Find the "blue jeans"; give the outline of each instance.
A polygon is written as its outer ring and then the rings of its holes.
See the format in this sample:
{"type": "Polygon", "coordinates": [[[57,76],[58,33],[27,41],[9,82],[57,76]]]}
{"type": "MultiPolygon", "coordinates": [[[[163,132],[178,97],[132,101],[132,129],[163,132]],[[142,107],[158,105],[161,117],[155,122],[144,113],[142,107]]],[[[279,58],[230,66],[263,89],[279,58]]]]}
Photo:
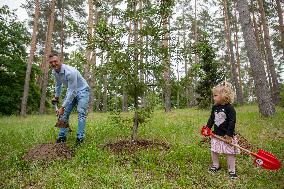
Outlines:
{"type": "MultiPolygon", "coordinates": [[[[89,88],[86,88],[82,90],[77,92],[77,96],[73,99],[72,103],[71,103],[65,107],[65,109],[64,113],[60,118],[60,120],[69,123],[69,117],[75,105],[77,105],[78,119],[78,123],[77,138],[79,139],[83,139],[85,136],[85,130],[87,113],[88,107],[89,97],[90,95],[89,88]]],[[[57,136],[62,137],[66,137],[67,134],[69,130],[69,128],[60,128],[59,135],[57,136]]]]}

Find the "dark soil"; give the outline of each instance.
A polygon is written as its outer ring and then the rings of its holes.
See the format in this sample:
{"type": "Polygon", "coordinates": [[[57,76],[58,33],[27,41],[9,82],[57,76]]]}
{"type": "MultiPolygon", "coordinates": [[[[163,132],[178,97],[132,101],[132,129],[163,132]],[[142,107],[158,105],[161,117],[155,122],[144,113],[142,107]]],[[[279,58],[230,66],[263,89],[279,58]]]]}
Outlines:
{"type": "Polygon", "coordinates": [[[27,161],[47,161],[56,160],[69,159],[71,158],[73,153],[72,152],[66,145],[65,143],[54,144],[52,143],[49,143],[45,144],[41,144],[34,147],[29,150],[26,155],[23,156],[23,159],[27,161]]]}
{"type": "Polygon", "coordinates": [[[142,149],[146,149],[146,150],[150,149],[163,151],[161,150],[167,150],[171,147],[167,143],[155,140],[156,141],[149,140],[145,140],[141,139],[134,142],[133,142],[129,140],[119,140],[118,142],[112,143],[108,143],[104,145],[101,145],[100,147],[109,149],[112,153],[119,154],[123,152],[129,153],[131,154],[136,152],[142,149]]]}

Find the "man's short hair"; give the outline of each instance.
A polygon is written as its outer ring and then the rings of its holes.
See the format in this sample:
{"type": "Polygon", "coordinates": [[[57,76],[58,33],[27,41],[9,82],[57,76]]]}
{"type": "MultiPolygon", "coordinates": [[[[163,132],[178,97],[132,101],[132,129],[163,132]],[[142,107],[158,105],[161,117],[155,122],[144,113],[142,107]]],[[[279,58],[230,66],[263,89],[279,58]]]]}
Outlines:
{"type": "Polygon", "coordinates": [[[59,57],[57,53],[51,53],[49,56],[49,58],[51,58],[55,56],[59,57]]]}

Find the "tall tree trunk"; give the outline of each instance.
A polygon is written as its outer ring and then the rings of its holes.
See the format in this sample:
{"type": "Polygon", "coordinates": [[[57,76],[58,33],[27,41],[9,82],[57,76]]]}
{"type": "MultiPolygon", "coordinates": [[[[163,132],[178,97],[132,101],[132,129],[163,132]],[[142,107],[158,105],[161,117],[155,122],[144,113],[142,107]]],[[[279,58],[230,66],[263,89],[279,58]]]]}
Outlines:
{"type": "Polygon", "coordinates": [[[32,37],[30,53],[28,61],[26,73],[25,77],[25,81],[23,95],[21,105],[21,110],[20,115],[22,116],[26,116],[27,108],[27,102],[28,98],[29,86],[31,72],[34,55],[35,50],[36,52],[37,35],[39,18],[40,10],[39,12],[40,6],[39,0],[35,0],[35,13],[33,27],[32,37]]]}
{"type": "Polygon", "coordinates": [[[283,13],[282,8],[280,2],[280,0],[276,0],[276,7],[278,15],[279,29],[281,36],[281,44],[283,52],[283,57],[282,57],[284,60],[284,32],[283,17],[283,13]]]}
{"type": "Polygon", "coordinates": [[[254,32],[256,40],[257,48],[258,46],[259,51],[261,51],[260,45],[259,32],[256,19],[255,14],[254,7],[254,3],[253,5],[254,0],[251,0],[251,5],[252,9],[251,13],[252,11],[253,24],[254,32]]]}
{"type": "Polygon", "coordinates": [[[268,68],[270,72],[272,80],[272,98],[274,103],[277,104],[279,103],[280,99],[280,88],[278,80],[274,62],[272,51],[271,47],[270,40],[269,30],[267,22],[264,8],[263,4],[263,0],[258,0],[259,5],[259,9],[263,26],[264,34],[264,39],[267,57],[268,59],[268,68]]]}
{"type": "Polygon", "coordinates": [[[97,96],[96,101],[96,112],[100,112],[101,111],[100,107],[101,101],[101,93],[100,89],[96,91],[97,96]]]}
{"type": "MultiPolygon", "coordinates": [[[[197,25],[197,0],[195,0],[195,4],[194,7],[195,5],[194,11],[195,9],[195,20],[194,23],[195,21],[194,30],[194,41],[196,45],[198,41],[197,25]]],[[[196,64],[198,61],[198,56],[196,52],[195,55],[194,59],[195,59],[194,63],[196,64]]]]}
{"type": "Polygon", "coordinates": [[[94,92],[96,81],[96,68],[95,70],[96,64],[96,55],[94,51],[93,54],[91,61],[91,65],[92,65],[90,69],[90,73],[91,73],[89,80],[90,91],[89,106],[89,111],[92,112],[93,112],[94,106],[94,97],[95,93],[94,92]]]}
{"type": "Polygon", "coordinates": [[[252,13],[253,21],[254,30],[256,39],[257,46],[259,51],[260,51],[262,58],[264,61],[266,66],[266,70],[269,83],[269,88],[272,89],[272,85],[270,73],[269,69],[267,69],[268,62],[267,57],[265,50],[264,43],[263,33],[261,27],[262,29],[261,23],[259,23],[260,26],[257,25],[258,21],[256,19],[255,13],[255,9],[254,0],[251,0],[252,13]]]}
{"type": "MultiPolygon", "coordinates": [[[[123,92],[122,105],[122,109],[124,112],[128,111],[128,94],[127,94],[125,86],[124,87],[123,92]]],[[[131,44],[132,28],[132,20],[130,20],[129,23],[129,29],[128,42],[128,46],[132,45],[131,44]]]]}
{"type": "Polygon", "coordinates": [[[135,95],[134,100],[135,113],[134,114],[134,121],[132,131],[131,141],[134,142],[137,140],[138,130],[138,123],[139,125],[138,118],[138,97],[139,96],[135,95]]]}
{"type": "MultiPolygon", "coordinates": [[[[264,45],[264,38],[262,34],[263,34],[262,26],[261,22],[258,22],[255,15],[255,9],[254,0],[251,0],[252,14],[253,21],[254,33],[256,40],[257,47],[260,52],[261,55],[264,62],[266,66],[267,77],[268,79],[269,89],[272,90],[272,86],[271,75],[269,70],[267,66],[268,66],[268,61],[264,45]],[[259,27],[258,25],[257,23],[259,23],[259,27]]],[[[257,15],[258,17],[258,14],[257,15]]]]}
{"type": "MultiPolygon", "coordinates": [[[[84,67],[84,77],[87,81],[90,87],[90,94],[89,107],[89,111],[92,112],[94,108],[94,90],[96,82],[95,80],[96,72],[96,53],[95,49],[93,52],[88,46],[86,49],[86,53],[85,55],[87,62],[84,67]]],[[[88,43],[91,43],[93,36],[94,24],[97,25],[98,21],[99,14],[97,8],[95,8],[95,18],[94,16],[94,12],[93,8],[94,8],[93,0],[88,0],[89,13],[88,18],[88,28],[87,39],[88,43]]]]}
{"type": "Polygon", "coordinates": [[[114,97],[114,103],[113,101],[114,105],[115,106],[113,106],[115,111],[118,111],[118,98],[119,100],[118,95],[119,93],[118,92],[119,88],[118,90],[119,86],[118,88],[118,83],[116,80],[114,84],[115,85],[114,90],[114,94],[115,92],[114,97]]]}
{"type": "Polygon", "coordinates": [[[238,22],[237,12],[236,8],[236,4],[234,2],[234,16],[236,21],[234,22],[235,26],[234,43],[235,43],[236,55],[237,62],[238,72],[239,83],[241,90],[242,95],[243,93],[242,86],[241,69],[240,57],[239,50],[238,32],[239,31],[238,22]]]}
{"type": "MultiPolygon", "coordinates": [[[[169,45],[169,16],[165,15],[162,15],[163,29],[163,41],[162,45],[165,52],[165,54],[163,58],[164,70],[164,96],[165,108],[165,112],[170,112],[171,110],[171,92],[170,73],[170,64],[169,45]]],[[[161,3],[164,4],[166,0],[162,0],[161,3]]],[[[165,7],[167,6],[165,5],[164,5],[165,7]]]]}
{"type": "MultiPolygon", "coordinates": [[[[135,109],[134,118],[132,134],[132,138],[131,136],[132,142],[133,142],[137,140],[138,130],[139,123],[138,120],[138,108],[139,110],[138,101],[138,97],[139,97],[137,93],[135,93],[133,99],[134,97],[134,105],[135,109]]],[[[137,47],[136,47],[134,51],[134,70],[135,76],[133,77],[137,76],[136,80],[138,80],[138,71],[139,71],[138,67],[139,67],[138,63],[138,59],[139,53],[137,47]]],[[[134,20],[134,43],[137,44],[138,42],[138,20],[136,17],[134,20]]],[[[134,2],[134,14],[137,15],[136,6],[137,6],[137,2],[134,2]]],[[[137,86],[135,86],[134,90],[136,91],[137,87],[136,89],[137,86]]]]}
{"type": "MultiPolygon", "coordinates": [[[[95,92],[94,92],[96,84],[96,73],[97,75],[96,68],[96,59],[97,61],[96,49],[94,49],[92,53],[91,63],[89,69],[90,69],[89,71],[90,75],[89,80],[90,90],[91,88],[90,93],[89,108],[89,112],[90,111],[92,112],[94,108],[94,100],[95,92]]],[[[95,25],[99,24],[98,23],[99,17],[99,12],[97,6],[95,9],[95,25]]]]}
{"type": "Polygon", "coordinates": [[[260,52],[258,50],[252,24],[251,22],[249,9],[247,0],[237,0],[237,7],[239,14],[239,21],[240,21],[244,39],[247,52],[250,63],[252,74],[254,79],[257,99],[260,113],[264,116],[270,116],[275,114],[275,108],[273,103],[272,102],[271,96],[269,90],[267,81],[265,75],[265,71],[263,61],[261,58],[260,52]]]}
{"type": "Polygon", "coordinates": [[[107,103],[107,95],[108,87],[107,74],[104,74],[103,77],[103,89],[104,87],[103,96],[103,107],[102,111],[105,112],[106,112],[108,108],[107,103]]]}
{"type": "MultiPolygon", "coordinates": [[[[188,90],[189,90],[189,96],[191,96],[191,100],[190,100],[189,104],[187,104],[188,107],[192,107],[192,106],[196,105],[197,100],[198,96],[198,95],[195,91],[196,86],[198,81],[198,78],[195,76],[194,76],[190,79],[192,79],[191,84],[188,90]]],[[[197,12],[197,8],[198,8],[197,4],[197,0],[194,0],[194,43],[197,44],[198,42],[198,27],[197,12]]],[[[194,64],[198,64],[199,62],[199,54],[196,52],[195,51],[194,58],[194,64]]],[[[189,76],[187,79],[189,83],[189,76]]],[[[191,59],[190,57],[189,59],[191,59]]]]}
{"type": "Polygon", "coordinates": [[[55,6],[56,0],[52,0],[51,2],[50,11],[50,18],[47,35],[47,40],[45,44],[44,55],[43,59],[44,69],[44,75],[43,79],[41,97],[40,104],[39,113],[42,114],[45,112],[45,106],[46,96],[48,81],[48,74],[49,70],[48,67],[49,63],[48,61],[48,57],[51,52],[52,35],[53,31],[54,24],[54,20],[55,6]]]}
{"type": "Polygon", "coordinates": [[[239,81],[237,73],[237,67],[234,54],[233,45],[232,41],[231,40],[231,28],[230,23],[229,12],[227,4],[227,0],[223,0],[224,11],[225,19],[225,29],[227,41],[228,51],[228,56],[230,57],[231,71],[231,75],[234,87],[235,87],[237,95],[237,101],[239,104],[243,104],[243,96],[239,81]]]}
{"type": "MultiPolygon", "coordinates": [[[[93,10],[93,0],[88,0],[88,5],[89,9],[88,16],[87,26],[88,24],[87,31],[87,42],[90,43],[92,39],[93,35],[93,25],[94,25],[93,21],[94,17],[93,10]]],[[[87,62],[84,67],[84,78],[87,80],[89,80],[90,75],[89,71],[91,63],[92,55],[92,50],[88,47],[87,47],[85,55],[87,62]]]]}
{"type": "MultiPolygon", "coordinates": [[[[176,75],[177,73],[177,107],[179,110],[180,106],[180,82],[179,67],[179,51],[177,47],[177,63],[176,61],[177,66],[176,73],[177,71],[176,75]]],[[[179,46],[179,33],[178,31],[177,46],[178,48],[179,46]]]]}
{"type": "MultiPolygon", "coordinates": [[[[106,70],[102,71],[104,72],[102,78],[103,76],[102,80],[103,78],[103,90],[102,103],[103,107],[102,105],[102,112],[106,112],[108,108],[107,103],[107,99],[108,87],[107,72],[106,70]]],[[[102,53],[102,58],[101,62],[103,65],[104,60],[103,55],[102,53]]]]}
{"type": "MultiPolygon", "coordinates": [[[[144,43],[143,45],[144,41],[143,36],[142,34],[140,37],[140,42],[142,46],[142,48],[140,48],[140,63],[142,66],[140,66],[140,81],[144,83],[145,83],[145,77],[144,79],[145,73],[145,66],[143,66],[144,63],[144,55],[143,57],[144,53],[143,51],[144,47],[143,49],[144,43]]],[[[146,96],[145,92],[141,97],[141,107],[145,107],[145,94],[146,96]]],[[[139,3],[139,10],[142,11],[143,7],[143,0],[140,0],[139,3]]],[[[142,29],[143,25],[143,20],[142,17],[139,21],[139,26],[140,30],[142,29]]]]}
{"type": "Polygon", "coordinates": [[[188,109],[190,106],[189,89],[189,85],[190,85],[188,81],[189,76],[188,71],[188,66],[187,53],[185,53],[186,51],[187,46],[186,45],[186,34],[185,17],[185,3],[184,1],[182,12],[182,16],[183,32],[183,42],[184,54],[183,52],[184,58],[184,69],[186,80],[185,86],[185,90],[186,104],[188,109]]]}
{"type": "Polygon", "coordinates": [[[145,48],[149,50],[149,53],[145,53],[145,68],[146,66],[145,73],[145,84],[148,85],[148,71],[147,69],[149,64],[149,60],[148,56],[149,57],[151,53],[151,49],[149,47],[149,36],[146,36],[145,42],[146,40],[146,46],[145,48]]]}
{"type": "Polygon", "coordinates": [[[259,36],[260,42],[261,54],[262,54],[265,64],[266,71],[269,83],[269,87],[271,92],[271,95],[273,95],[272,92],[273,92],[273,88],[271,75],[269,67],[267,52],[266,53],[264,38],[265,38],[263,34],[264,34],[263,30],[263,26],[261,22],[260,22],[259,26],[260,38],[259,36]]]}
{"type": "MultiPolygon", "coordinates": [[[[44,30],[46,31],[45,40],[45,44],[43,45],[46,45],[46,43],[48,40],[48,35],[49,37],[48,32],[50,27],[51,15],[51,13],[48,17],[47,25],[45,29],[44,30]]],[[[43,80],[43,75],[41,75],[39,74],[37,78],[37,84],[40,90],[42,90],[43,80]]],[[[45,68],[45,64],[44,60],[42,60],[41,64],[40,65],[40,69],[42,72],[43,74],[45,71],[44,72],[45,68]]],[[[43,54],[43,58],[44,59],[45,54],[43,54]]]]}
{"type": "Polygon", "coordinates": [[[65,9],[64,4],[64,0],[62,0],[61,13],[61,38],[60,36],[61,40],[61,51],[60,56],[61,62],[64,62],[64,39],[65,41],[64,36],[64,7],[65,9]]]}
{"type": "Polygon", "coordinates": [[[127,112],[128,110],[128,95],[126,91],[126,89],[123,90],[122,103],[122,110],[123,112],[127,112]]]}

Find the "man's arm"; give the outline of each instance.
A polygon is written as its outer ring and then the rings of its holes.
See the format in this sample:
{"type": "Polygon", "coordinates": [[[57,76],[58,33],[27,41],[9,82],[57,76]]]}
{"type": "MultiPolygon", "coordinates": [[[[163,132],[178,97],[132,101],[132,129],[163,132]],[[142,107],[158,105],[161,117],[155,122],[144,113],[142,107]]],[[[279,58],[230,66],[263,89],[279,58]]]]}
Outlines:
{"type": "Polygon", "coordinates": [[[56,78],[55,93],[55,97],[59,97],[61,93],[62,85],[61,79],[60,81],[58,77],[54,77],[56,78]]]}
{"type": "Polygon", "coordinates": [[[68,86],[65,99],[62,105],[62,107],[65,107],[72,102],[75,97],[76,97],[77,93],[77,73],[75,72],[73,72],[68,75],[67,74],[68,86]]]}

